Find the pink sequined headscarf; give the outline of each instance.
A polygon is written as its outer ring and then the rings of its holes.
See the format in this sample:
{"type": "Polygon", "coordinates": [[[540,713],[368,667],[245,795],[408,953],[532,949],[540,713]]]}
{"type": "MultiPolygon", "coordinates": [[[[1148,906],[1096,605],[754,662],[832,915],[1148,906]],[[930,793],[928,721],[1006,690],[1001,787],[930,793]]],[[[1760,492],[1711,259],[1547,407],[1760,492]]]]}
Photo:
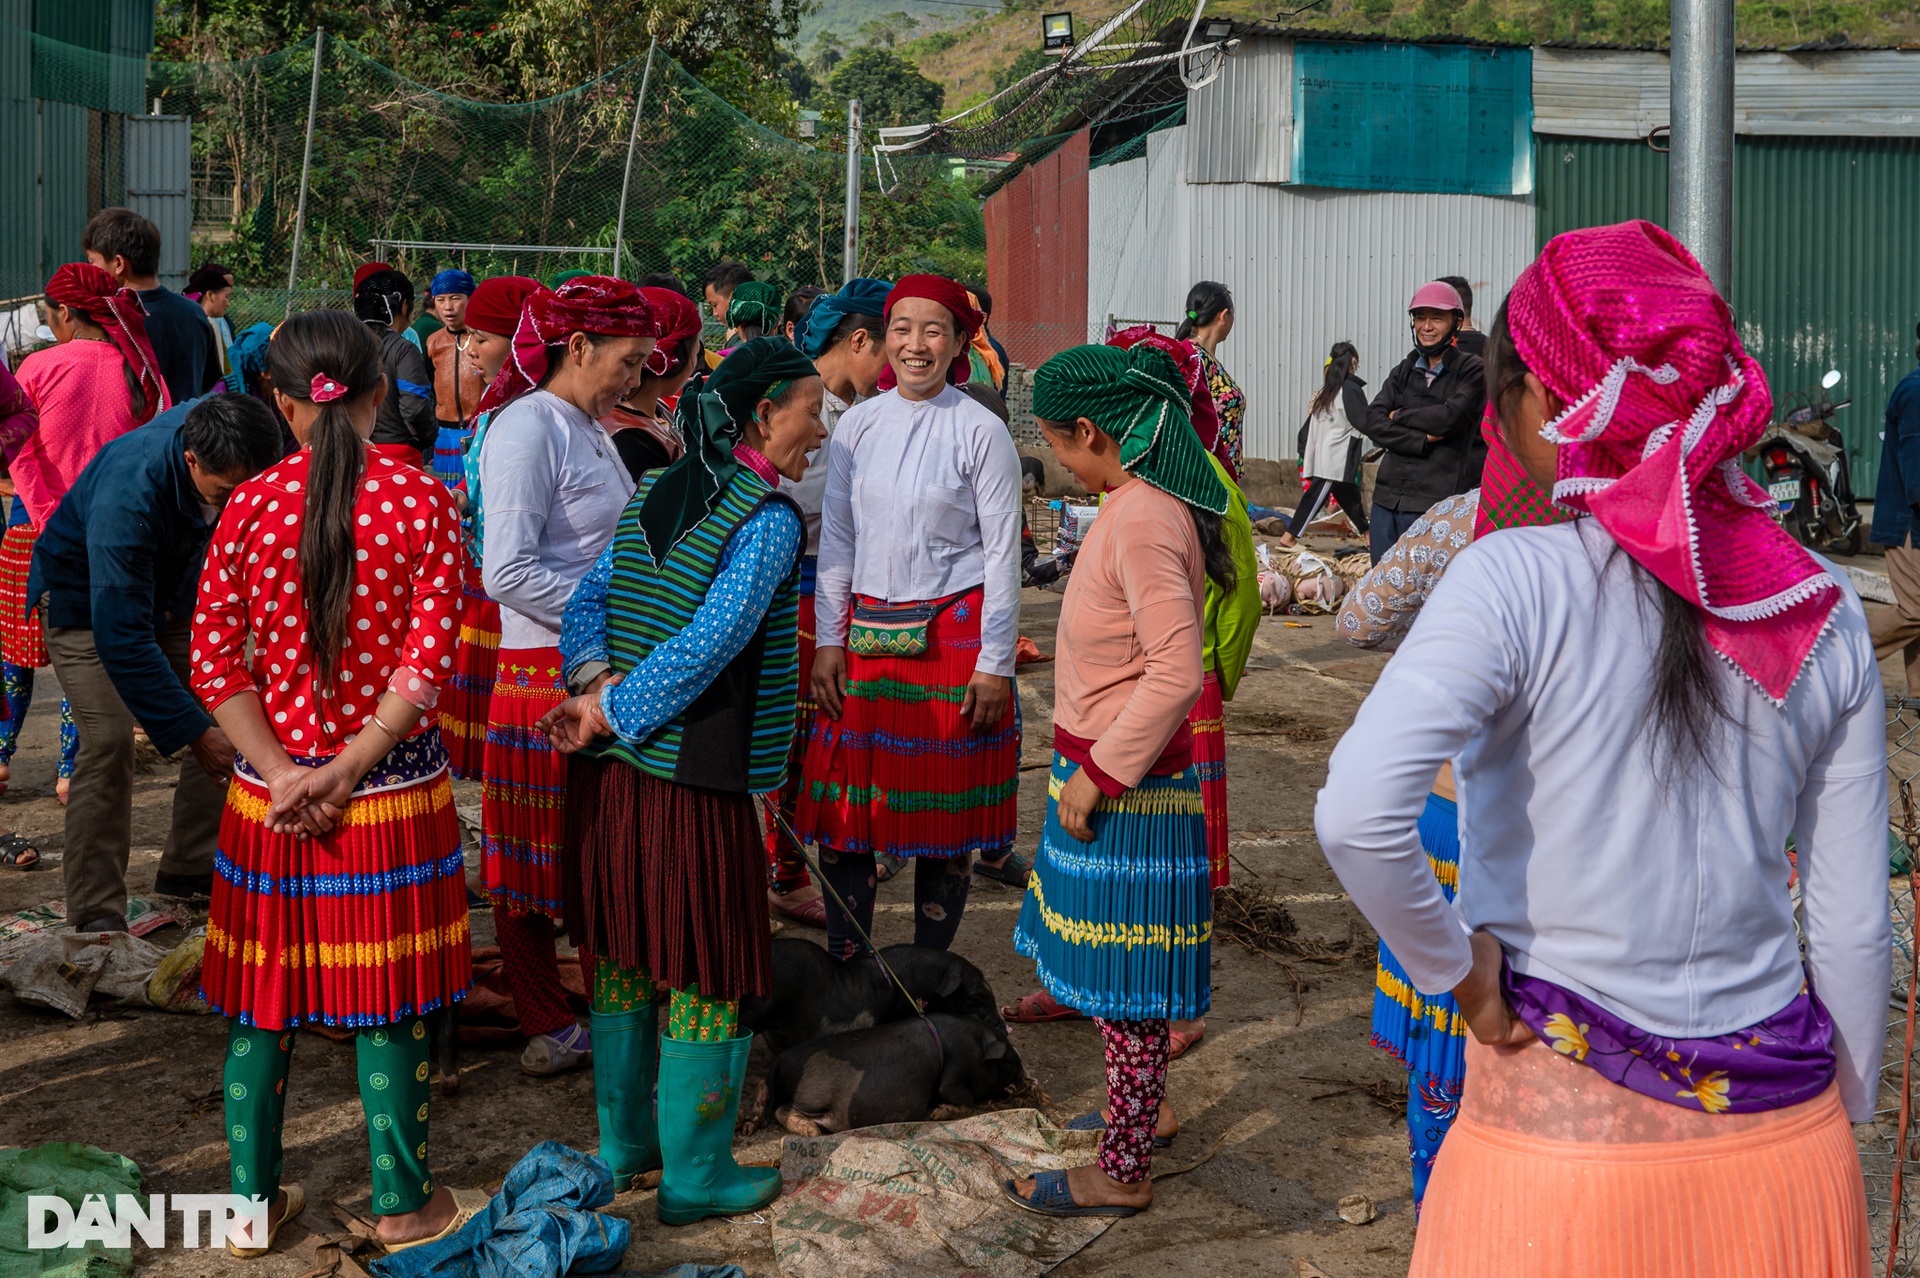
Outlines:
{"type": "Polygon", "coordinates": [[[1508,298],[1509,324],[1520,359],[1568,407],[1541,429],[1546,438],[1561,445],[1554,497],[1561,505],[1593,516],[1630,557],[1703,611],[1707,641],[1777,703],[1783,701],[1842,595],[1832,576],[1771,519],[1769,495],[1739,469],[1738,458],[1766,429],[1773,405],[1764,375],[1739,341],[1728,306],[1685,247],[1650,222],[1637,221],[1557,235],[1523,273],[1508,298]]]}
{"type": "Polygon", "coordinates": [[[1204,447],[1210,452],[1215,452],[1219,433],[1219,419],[1198,351],[1190,342],[1165,336],[1150,325],[1138,325],[1113,333],[1105,343],[1126,350],[1143,343],[1161,350],[1171,356],[1189,389],[1192,399],[1190,420],[1204,447]]]}

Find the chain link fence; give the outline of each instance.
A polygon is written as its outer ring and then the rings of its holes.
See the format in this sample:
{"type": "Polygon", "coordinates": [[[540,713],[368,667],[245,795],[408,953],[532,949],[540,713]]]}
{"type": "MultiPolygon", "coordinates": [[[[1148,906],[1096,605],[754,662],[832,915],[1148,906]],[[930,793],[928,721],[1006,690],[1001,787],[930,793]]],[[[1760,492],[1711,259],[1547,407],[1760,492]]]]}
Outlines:
{"type": "MultiPolygon", "coordinates": [[[[84,49],[32,35],[35,96],[90,101],[100,83],[136,78],[147,87],[141,106],[190,122],[192,261],[220,260],[238,275],[231,321],[277,320],[290,309],[346,305],[353,270],[367,260],[388,260],[421,285],[438,269],[458,265],[477,276],[510,273],[547,277],[564,269],[675,274],[691,288],[718,259],[739,259],[785,292],[805,283],[836,288],[842,279],[847,165],[842,138],[813,147],[745,117],[665,54],[653,51],[569,92],[526,104],[482,103],[422,87],[330,37],[245,62],[165,63],[84,49]]],[[[970,280],[985,277],[985,246],[974,176],[943,155],[889,158],[882,186],[871,155],[865,159],[857,273],[882,276],[928,269],[970,280]]],[[[78,245],[60,243],[49,252],[78,256],[78,245]]]]}

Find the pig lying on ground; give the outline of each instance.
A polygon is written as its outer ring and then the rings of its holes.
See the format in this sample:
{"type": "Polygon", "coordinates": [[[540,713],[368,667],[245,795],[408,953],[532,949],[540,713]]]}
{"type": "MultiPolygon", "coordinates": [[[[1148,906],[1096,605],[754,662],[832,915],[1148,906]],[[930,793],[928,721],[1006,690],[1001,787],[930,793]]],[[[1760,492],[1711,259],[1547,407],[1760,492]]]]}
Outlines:
{"type": "Polygon", "coordinates": [[[777,1121],[794,1135],[815,1136],[882,1124],[944,1118],[1005,1096],[1025,1081],[1024,1068],[1001,1025],[935,1012],[925,1019],[915,1018],[821,1038],[778,1055],[761,1088],[761,1122],[777,1121]]]}
{"type": "MultiPolygon", "coordinates": [[[[871,957],[842,962],[834,959],[819,945],[798,938],[777,938],[772,941],[773,992],[768,998],[744,1000],[740,1015],[741,1025],[764,1039],[775,1054],[827,1035],[868,1028],[912,1017],[915,1009],[871,957]]],[[[906,988],[926,1011],[969,1017],[1004,1031],[992,989],[976,966],[948,951],[905,945],[884,947],[882,953],[906,988]]]]}

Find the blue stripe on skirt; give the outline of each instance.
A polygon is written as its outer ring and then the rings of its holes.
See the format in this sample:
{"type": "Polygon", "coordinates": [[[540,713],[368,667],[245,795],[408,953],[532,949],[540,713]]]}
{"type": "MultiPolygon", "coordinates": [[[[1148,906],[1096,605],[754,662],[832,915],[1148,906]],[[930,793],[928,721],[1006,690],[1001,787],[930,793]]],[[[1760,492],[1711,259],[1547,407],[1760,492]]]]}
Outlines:
{"type": "Polygon", "coordinates": [[[457,487],[465,477],[465,446],[472,432],[462,429],[458,424],[443,423],[439,425],[433,452],[432,471],[450,488],[457,487]]]}
{"type": "Polygon", "coordinates": [[[1057,1000],[1088,1015],[1111,1019],[1194,1019],[1209,1010],[1212,903],[1200,785],[1191,767],[1172,777],[1150,776],[1116,799],[1102,797],[1091,817],[1095,840],[1085,843],[1068,836],[1057,820],[1057,797],[1079,766],[1056,753],[1050,780],[1046,823],[1013,941],[1019,953],[1035,960],[1040,982],[1057,1000]]]}

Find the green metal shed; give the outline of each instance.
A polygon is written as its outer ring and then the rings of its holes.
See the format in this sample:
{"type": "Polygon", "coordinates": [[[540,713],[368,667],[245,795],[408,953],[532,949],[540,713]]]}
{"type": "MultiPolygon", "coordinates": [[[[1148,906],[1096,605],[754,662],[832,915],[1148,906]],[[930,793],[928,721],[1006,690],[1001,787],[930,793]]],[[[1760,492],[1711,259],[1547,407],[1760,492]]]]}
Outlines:
{"type": "MultiPolygon", "coordinates": [[[[1894,386],[1915,364],[1915,328],[1920,308],[1920,138],[1740,137],[1736,141],[1734,277],[1730,291],[1743,339],[1768,376],[1778,398],[1791,390],[1816,386],[1828,368],[1843,372],[1838,392],[1855,402],[1836,419],[1846,437],[1857,492],[1870,497],[1878,471],[1883,407],[1894,386]]],[[[1537,229],[1540,243],[1565,230],[1637,218],[1665,224],[1667,209],[1666,157],[1642,142],[1543,135],[1536,138],[1537,229]]]]}

